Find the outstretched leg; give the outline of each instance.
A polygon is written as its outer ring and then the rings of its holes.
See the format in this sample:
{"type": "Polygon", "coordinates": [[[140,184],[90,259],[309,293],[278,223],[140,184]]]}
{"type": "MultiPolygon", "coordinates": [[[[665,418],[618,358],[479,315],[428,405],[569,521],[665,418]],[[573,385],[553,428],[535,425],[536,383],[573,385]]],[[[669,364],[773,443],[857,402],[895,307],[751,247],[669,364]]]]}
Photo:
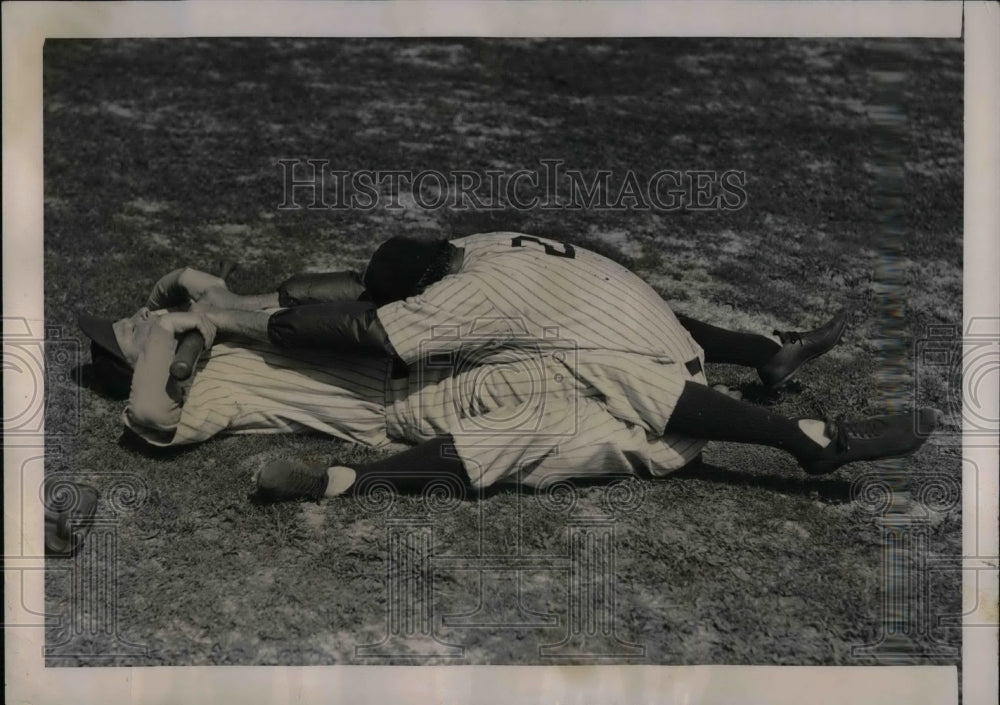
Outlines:
{"type": "Polygon", "coordinates": [[[780,343],[769,337],[756,334],[730,331],[681,315],[676,316],[680,322],[704,351],[706,362],[742,365],[755,368],[766,387],[776,387],[788,380],[802,364],[824,353],[837,344],[847,324],[847,312],[841,312],[822,327],[809,332],[793,332],[773,331],[780,343]]]}
{"type": "Polygon", "coordinates": [[[772,338],[757,334],[732,331],[708,324],[677,313],[678,320],[705,353],[705,360],[709,363],[732,364],[757,368],[765,365],[780,351],[782,346],[772,338]]]}
{"type": "Polygon", "coordinates": [[[849,462],[896,457],[910,454],[922,445],[927,435],[917,435],[916,429],[934,429],[939,414],[932,408],[921,409],[917,413],[875,417],[856,423],[838,421],[832,424],[813,419],[788,419],[765,408],[735,400],[703,385],[688,380],[665,429],[666,433],[708,440],[758,444],[782,449],[792,454],[807,473],[815,474],[828,473],[849,462]]]}
{"type": "MultiPolygon", "coordinates": [[[[757,444],[782,449],[792,454],[807,473],[820,474],[832,472],[846,463],[904,456],[917,450],[937,424],[939,415],[934,409],[924,408],[915,413],[872,417],[852,424],[841,420],[832,424],[816,419],[788,419],[765,408],[741,402],[699,383],[687,381],[664,432],[698,439],[757,444]],[[918,435],[917,428],[925,429],[924,435],[918,435]]],[[[442,451],[455,442],[446,435],[429,441],[396,455],[370,463],[345,466],[308,465],[293,459],[275,461],[254,476],[259,496],[264,501],[323,498],[362,492],[367,485],[366,478],[384,480],[399,490],[417,491],[443,476],[450,476],[467,485],[469,481],[462,462],[442,451]]]]}
{"type": "Polygon", "coordinates": [[[432,439],[395,455],[368,463],[345,466],[308,465],[293,459],[282,459],[268,464],[254,478],[259,498],[265,501],[279,501],[297,499],[317,499],[355,493],[370,487],[365,479],[376,479],[389,484],[397,491],[410,493],[418,492],[431,482],[449,476],[468,487],[469,480],[461,460],[444,452],[445,448],[455,443],[449,436],[432,439]]]}

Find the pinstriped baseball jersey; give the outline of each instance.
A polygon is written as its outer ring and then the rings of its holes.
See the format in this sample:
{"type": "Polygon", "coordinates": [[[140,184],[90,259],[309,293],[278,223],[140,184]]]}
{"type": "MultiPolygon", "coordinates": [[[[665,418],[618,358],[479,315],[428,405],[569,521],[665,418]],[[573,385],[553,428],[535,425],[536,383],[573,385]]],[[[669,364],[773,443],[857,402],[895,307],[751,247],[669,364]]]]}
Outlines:
{"type": "Polygon", "coordinates": [[[220,433],[277,433],[313,430],[347,441],[378,447],[392,439],[419,442],[450,433],[474,485],[521,481],[531,487],[568,474],[585,477],[643,471],[660,475],[680,467],[696,457],[704,442],[667,436],[649,439],[641,427],[613,418],[597,391],[566,373],[566,363],[509,348],[476,358],[477,365],[438,365],[412,377],[393,380],[387,393],[388,363],[383,360],[327,355],[289,357],[267,344],[244,341],[240,345],[217,343],[200,362],[176,423],[156,429],[136,422],[126,410],[123,422],[155,446],[194,444],[220,433]]]}
{"type": "Polygon", "coordinates": [[[623,421],[642,424],[649,433],[661,434],[686,379],[704,383],[703,353],[658,294],[631,271],[595,253],[550,240],[517,233],[503,232],[472,236],[452,241],[465,251],[461,270],[428,287],[422,294],[381,307],[377,314],[396,352],[411,366],[429,355],[483,349],[525,340],[542,351],[575,351],[577,365],[569,372],[603,396],[610,412],[623,421]],[[693,374],[684,365],[696,359],[700,362],[693,374]]]}
{"type": "Polygon", "coordinates": [[[294,357],[268,344],[243,341],[238,344],[217,343],[201,358],[173,429],[162,425],[159,429],[137,422],[126,409],[123,422],[153,445],[164,446],[201,442],[219,433],[280,433],[313,430],[347,441],[378,447],[388,443],[385,433],[385,386],[389,365],[388,360],[355,356],[297,353],[294,357]]]}
{"type": "Polygon", "coordinates": [[[703,442],[666,436],[650,439],[642,428],[611,416],[598,391],[568,373],[567,363],[512,347],[476,357],[474,366],[461,363],[425,366],[417,375],[392,381],[387,390],[389,367],[387,360],[332,355],[288,356],[268,344],[245,341],[240,344],[217,343],[199,363],[185,402],[173,419],[154,428],[137,422],[126,410],[122,421],[151,444],[161,446],[197,443],[220,433],[277,433],[313,430],[350,442],[379,447],[392,439],[419,442],[451,434],[472,482],[477,486],[519,481],[535,487],[554,477],[632,473],[640,470],[661,475],[684,465],[698,454],[703,442]]]}

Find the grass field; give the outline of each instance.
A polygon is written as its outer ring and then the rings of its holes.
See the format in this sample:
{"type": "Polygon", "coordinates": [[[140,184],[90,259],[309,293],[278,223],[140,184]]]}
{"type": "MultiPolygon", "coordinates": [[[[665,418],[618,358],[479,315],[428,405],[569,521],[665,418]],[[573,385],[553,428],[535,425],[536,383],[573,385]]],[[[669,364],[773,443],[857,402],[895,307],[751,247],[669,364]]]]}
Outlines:
{"type": "MultiPolygon", "coordinates": [[[[207,269],[222,255],[240,262],[231,287],[242,293],[271,290],[291,273],[362,267],[373,246],[390,235],[453,236],[492,230],[514,230],[589,244],[634,269],[682,313],[747,330],[809,329],[842,305],[851,308],[844,344],[802,371],[784,394],[766,396],[748,370],[712,368],[708,375],[787,415],[867,415],[901,402],[934,405],[948,412],[942,434],[903,464],[916,494],[932,480],[960,481],[961,448],[943,441],[960,429],[952,402],[956,381],[949,373],[915,364],[915,348],[929,326],[962,324],[962,54],[959,42],[678,40],[463,41],[195,40],[47,41],[45,48],[45,322],[75,336],[79,311],[131,314],[161,274],[183,265],[207,269]],[[549,157],[581,171],[740,170],[747,172],[747,205],[734,211],[448,209],[283,210],[280,159],[329,159],[337,169],[532,170],[549,157]],[[877,194],[879,134],[871,117],[882,101],[879,71],[899,70],[904,236],[886,244],[877,194]],[[883,355],[889,337],[902,346],[894,361],[883,355]],[[894,316],[887,307],[895,297],[905,304],[894,316]]],[[[49,387],[47,473],[93,483],[107,499],[124,477],[140,490],[132,508],[102,507],[102,516],[117,519],[117,560],[83,555],[78,565],[115,574],[117,637],[147,648],[130,656],[109,633],[51,622],[48,644],[67,643],[50,665],[328,664],[377,662],[354,651],[386,634],[388,535],[395,520],[432,517],[435,556],[565,556],[572,519],[606,515],[607,487],[580,487],[566,512],[508,488],[427,512],[421,497],[399,497],[390,512],[349,501],[262,507],[248,501],[250,472],[267,458],[292,454],[345,462],[373,453],[316,436],[224,437],[184,451],[153,454],[122,434],[122,405],[90,390],[85,347],[78,379],[49,387]]],[[[631,663],[870,664],[878,659],[851,651],[881,634],[884,537],[871,506],[852,499],[851,484],[877,467],[860,463],[821,479],[808,477],[784,454],[756,447],[712,444],[702,466],[660,481],[626,484],[638,507],[615,518],[615,633],[645,649],[631,663]]],[[[449,663],[553,663],[537,650],[566,634],[568,573],[539,567],[482,573],[443,564],[433,572],[435,636],[459,648],[449,663]],[[444,617],[475,611],[482,601],[484,619],[516,616],[522,626],[461,626],[444,617]]],[[[961,506],[944,501],[915,506],[910,516],[927,540],[902,557],[914,564],[961,555],[961,506]]],[[[909,606],[919,616],[961,612],[959,570],[928,572],[927,595],[912,594],[909,606]]],[[[959,630],[936,625],[910,662],[957,663],[929,646],[933,640],[958,648],[959,630]]],[[[67,614],[73,589],[65,573],[49,573],[47,611],[67,614]]],[[[398,647],[393,663],[424,652],[422,643],[398,647]]],[[[593,660],[570,650],[570,661],[593,660]]]]}

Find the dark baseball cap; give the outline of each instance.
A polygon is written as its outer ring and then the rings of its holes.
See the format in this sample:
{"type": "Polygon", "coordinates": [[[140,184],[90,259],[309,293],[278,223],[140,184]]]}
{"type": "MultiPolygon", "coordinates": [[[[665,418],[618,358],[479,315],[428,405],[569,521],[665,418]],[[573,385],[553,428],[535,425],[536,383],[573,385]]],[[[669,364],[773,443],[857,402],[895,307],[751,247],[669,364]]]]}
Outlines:
{"type": "Polygon", "coordinates": [[[114,320],[107,318],[95,316],[88,314],[79,314],[78,319],[79,328],[92,340],[92,350],[96,346],[130,368],[129,363],[121,349],[112,326],[114,320]]]}
{"type": "Polygon", "coordinates": [[[441,259],[451,245],[445,240],[423,241],[404,236],[397,236],[388,240],[378,247],[370,260],[363,276],[363,284],[374,302],[379,306],[395,301],[401,300],[420,293],[430,281],[428,276],[435,265],[443,266],[441,259]]]}

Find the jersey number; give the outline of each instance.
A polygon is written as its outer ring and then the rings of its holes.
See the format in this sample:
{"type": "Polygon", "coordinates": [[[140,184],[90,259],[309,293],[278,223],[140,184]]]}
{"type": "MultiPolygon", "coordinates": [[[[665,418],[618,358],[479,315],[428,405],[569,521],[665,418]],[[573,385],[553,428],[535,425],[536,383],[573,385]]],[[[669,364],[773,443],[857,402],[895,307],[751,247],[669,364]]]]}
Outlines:
{"type": "Polygon", "coordinates": [[[546,255],[567,258],[571,259],[575,258],[575,250],[572,245],[560,243],[555,243],[563,248],[562,252],[552,245],[532,236],[519,236],[512,239],[511,244],[512,247],[524,247],[524,242],[531,242],[543,247],[546,255]]]}

